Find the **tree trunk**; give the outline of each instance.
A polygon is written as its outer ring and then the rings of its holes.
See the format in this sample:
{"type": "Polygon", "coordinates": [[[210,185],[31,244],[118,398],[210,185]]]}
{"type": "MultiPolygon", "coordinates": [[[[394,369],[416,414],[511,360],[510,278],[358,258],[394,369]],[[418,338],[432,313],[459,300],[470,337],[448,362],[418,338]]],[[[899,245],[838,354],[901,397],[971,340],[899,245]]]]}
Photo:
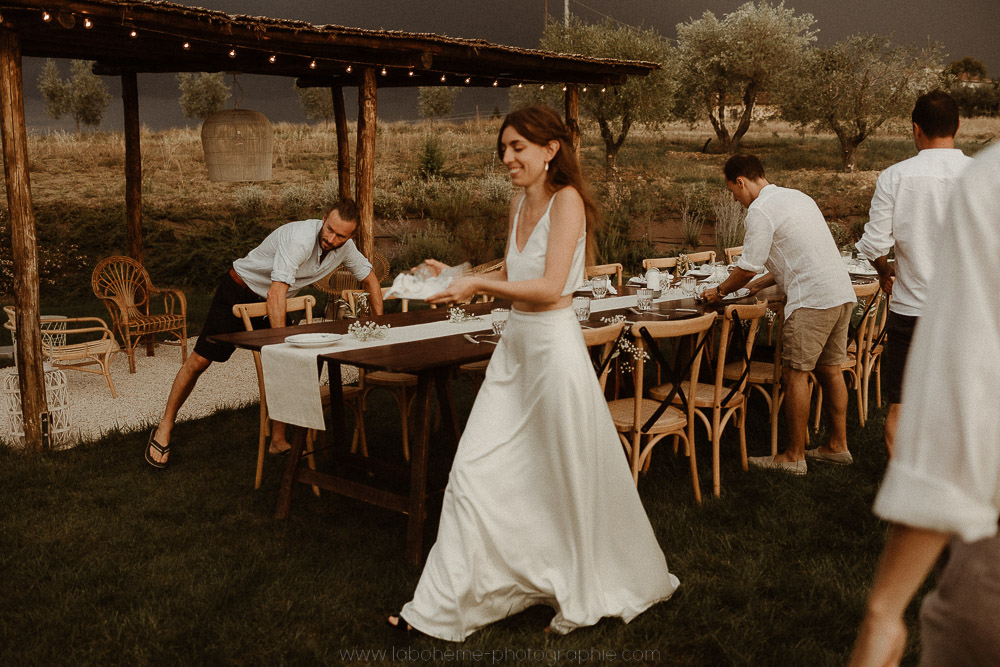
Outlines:
{"type": "Polygon", "coordinates": [[[606,119],[599,119],[598,121],[600,132],[606,148],[606,162],[605,166],[607,178],[612,178],[616,176],[617,172],[617,156],[630,130],[632,122],[630,112],[626,111],[622,119],[622,124],[620,133],[617,139],[615,137],[606,119]]]}
{"type": "Polygon", "coordinates": [[[359,242],[360,250],[367,258],[371,258],[374,250],[374,212],[373,201],[377,91],[376,77],[374,68],[368,67],[363,70],[359,86],[359,101],[356,177],[355,175],[356,197],[360,218],[359,231],[359,242]]]}
{"type": "Polygon", "coordinates": [[[566,124],[571,136],[572,143],[578,164],[581,162],[581,157],[579,152],[581,135],[579,125],[579,86],[576,84],[568,84],[565,96],[565,112],[566,124]]]}
{"type": "Polygon", "coordinates": [[[850,173],[855,171],[856,165],[856,154],[857,144],[850,142],[845,143],[841,141],[841,147],[842,167],[844,172],[850,173]]]}
{"type": "Polygon", "coordinates": [[[121,74],[123,106],[124,110],[125,168],[126,234],[129,255],[141,264],[144,259],[144,252],[142,226],[141,199],[142,172],[141,167],[140,126],[138,107],[137,75],[134,71],[121,74]]]}
{"type": "Polygon", "coordinates": [[[744,108],[740,120],[731,140],[728,150],[731,154],[739,151],[741,140],[749,128],[757,95],[757,86],[751,83],[744,92],[743,98],[744,108]]]}
{"type": "Polygon", "coordinates": [[[347,124],[343,90],[341,86],[332,86],[331,91],[333,103],[338,155],[337,165],[339,196],[342,201],[351,198],[351,182],[349,137],[347,124]]]}
{"type": "Polygon", "coordinates": [[[716,109],[715,101],[711,95],[706,101],[709,119],[720,143],[721,150],[728,151],[731,144],[731,138],[728,130],[725,124],[725,111],[726,109],[724,92],[720,91],[717,94],[717,118],[714,113],[716,109]]]}

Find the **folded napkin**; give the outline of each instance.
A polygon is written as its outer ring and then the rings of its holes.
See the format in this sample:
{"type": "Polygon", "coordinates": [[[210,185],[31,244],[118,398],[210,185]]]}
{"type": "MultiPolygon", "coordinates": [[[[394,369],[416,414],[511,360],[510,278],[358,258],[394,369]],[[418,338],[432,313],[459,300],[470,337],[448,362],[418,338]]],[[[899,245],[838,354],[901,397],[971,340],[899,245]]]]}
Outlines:
{"type": "Polygon", "coordinates": [[[467,273],[472,266],[468,261],[463,264],[446,268],[437,276],[431,276],[420,270],[401,273],[394,278],[392,286],[387,290],[384,296],[390,298],[397,298],[412,300],[423,300],[445,290],[455,279],[467,273]]]}
{"type": "MultiPolygon", "coordinates": [[[[592,291],[592,285],[586,280],[583,285],[577,291],[592,291]]],[[[614,285],[609,282],[608,285],[608,293],[613,295],[617,295],[618,293],[614,285]]]]}

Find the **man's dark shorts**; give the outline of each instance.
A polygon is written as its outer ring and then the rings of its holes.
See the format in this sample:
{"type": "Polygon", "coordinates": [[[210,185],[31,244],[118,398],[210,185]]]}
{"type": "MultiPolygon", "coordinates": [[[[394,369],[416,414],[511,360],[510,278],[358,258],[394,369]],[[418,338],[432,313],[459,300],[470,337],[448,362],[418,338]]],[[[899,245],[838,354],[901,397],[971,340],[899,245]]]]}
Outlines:
{"type": "MultiPolygon", "coordinates": [[[[235,304],[262,302],[267,301],[248,288],[237,284],[228,272],[219,277],[216,291],[212,299],[204,325],[193,350],[203,357],[214,362],[226,362],[236,349],[233,345],[213,342],[207,339],[212,335],[245,331],[243,321],[233,315],[232,309],[235,304]]],[[[252,319],[254,329],[270,327],[267,316],[252,319]]]]}
{"type": "Polygon", "coordinates": [[[882,390],[888,404],[901,403],[901,396],[903,376],[914,328],[919,317],[902,315],[890,311],[886,323],[886,340],[883,364],[881,369],[882,381],[882,390]]]}

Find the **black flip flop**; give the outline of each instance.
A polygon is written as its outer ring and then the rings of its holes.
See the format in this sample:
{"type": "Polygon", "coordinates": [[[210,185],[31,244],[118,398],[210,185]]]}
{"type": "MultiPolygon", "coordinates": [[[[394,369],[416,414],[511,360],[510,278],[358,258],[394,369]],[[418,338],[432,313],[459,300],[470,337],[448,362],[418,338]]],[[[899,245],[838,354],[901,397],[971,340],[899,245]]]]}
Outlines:
{"type": "Polygon", "coordinates": [[[149,438],[144,450],[145,461],[155,468],[161,470],[167,468],[169,459],[162,461],[157,461],[151,457],[150,449],[155,449],[160,456],[168,455],[170,451],[170,446],[163,447],[154,439],[156,430],[155,426],[150,433],[149,438]]]}

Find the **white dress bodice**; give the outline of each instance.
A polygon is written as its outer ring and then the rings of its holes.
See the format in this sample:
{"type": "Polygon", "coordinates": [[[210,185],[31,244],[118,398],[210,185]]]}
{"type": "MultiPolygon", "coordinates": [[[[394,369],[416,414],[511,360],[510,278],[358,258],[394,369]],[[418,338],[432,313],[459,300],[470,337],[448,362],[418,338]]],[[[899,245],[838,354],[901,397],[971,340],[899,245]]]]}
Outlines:
{"type": "MultiPolygon", "coordinates": [[[[523,249],[519,251],[517,247],[517,233],[521,211],[525,197],[519,203],[512,228],[508,252],[506,258],[507,280],[512,281],[520,281],[541,278],[544,274],[550,224],[550,211],[556,195],[553,195],[545,211],[532,231],[523,249]]],[[[571,294],[582,286],[584,278],[586,236],[584,233],[577,241],[570,270],[561,295],[565,296],[571,294]]]]}

